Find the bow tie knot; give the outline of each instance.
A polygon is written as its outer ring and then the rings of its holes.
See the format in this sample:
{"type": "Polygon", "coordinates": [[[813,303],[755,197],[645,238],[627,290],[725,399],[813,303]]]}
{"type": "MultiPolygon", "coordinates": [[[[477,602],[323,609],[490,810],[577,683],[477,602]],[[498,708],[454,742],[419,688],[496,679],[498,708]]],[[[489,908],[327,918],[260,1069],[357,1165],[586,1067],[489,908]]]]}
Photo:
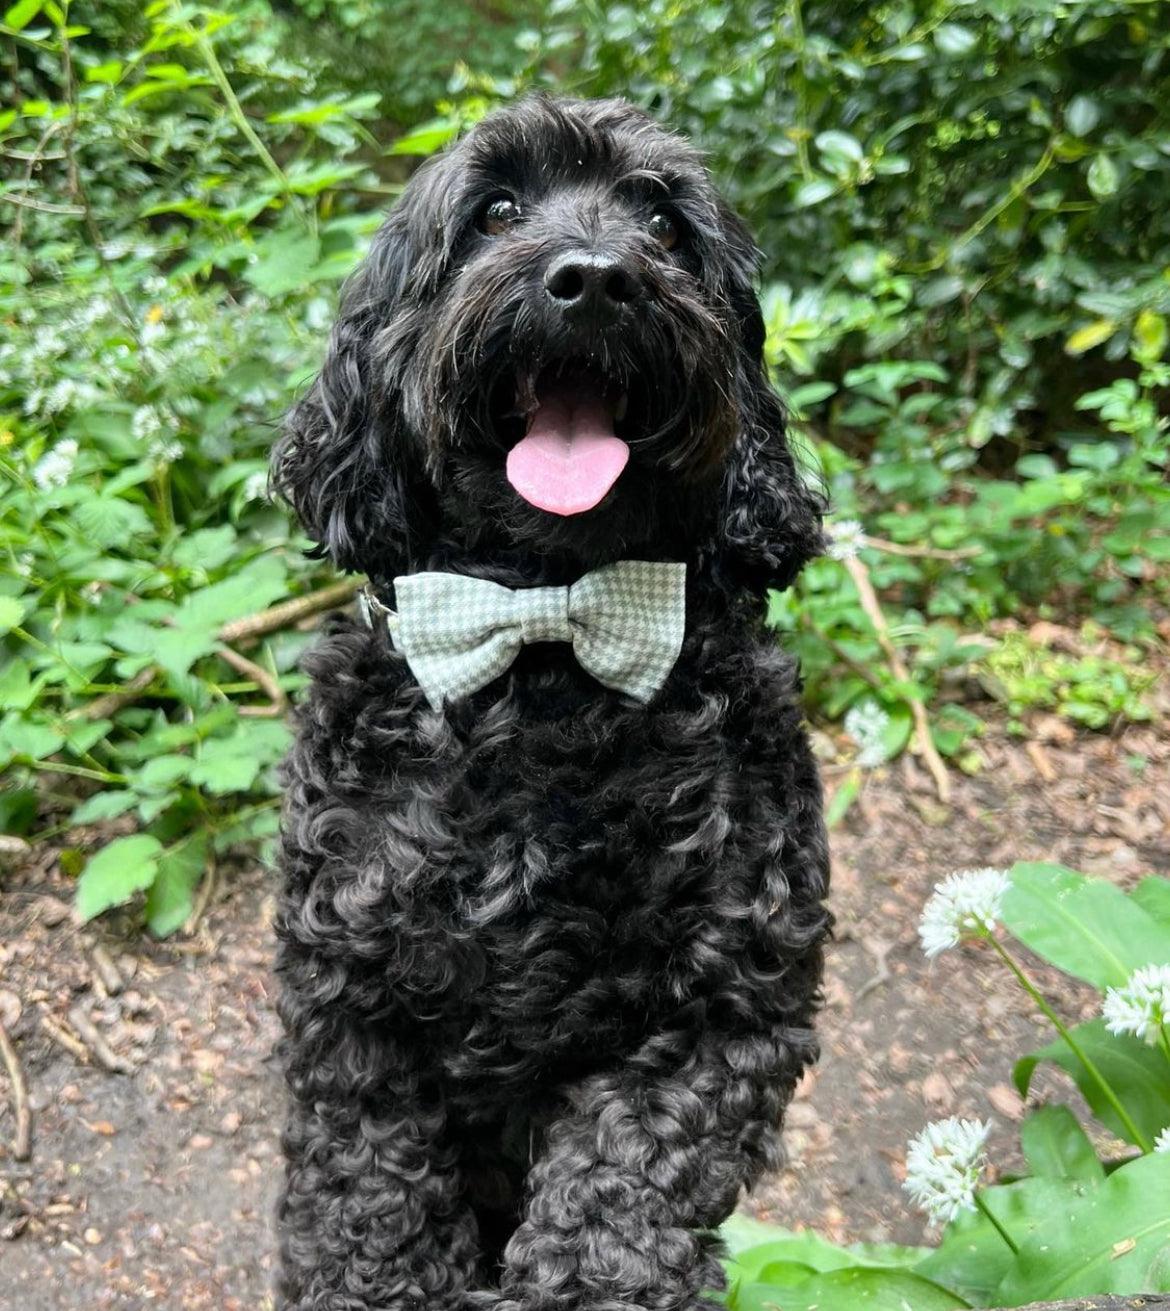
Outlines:
{"type": "Polygon", "coordinates": [[[553,641],[571,643],[578,662],[601,683],[645,702],[661,687],[677,659],[685,630],[685,564],[668,562],[622,561],[592,571],[570,586],[544,586],[514,589],[483,579],[435,571],[395,577],[397,614],[389,616],[390,635],[434,708],[474,692],[508,670],[524,644],[553,641]]]}

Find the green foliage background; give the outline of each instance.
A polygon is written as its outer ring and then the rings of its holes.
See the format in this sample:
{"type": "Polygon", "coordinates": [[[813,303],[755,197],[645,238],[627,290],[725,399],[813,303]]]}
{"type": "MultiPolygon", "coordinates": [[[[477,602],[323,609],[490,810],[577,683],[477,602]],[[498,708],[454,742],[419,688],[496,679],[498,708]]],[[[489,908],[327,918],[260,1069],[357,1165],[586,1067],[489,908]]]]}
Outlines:
{"type": "Polygon", "coordinates": [[[902,667],[889,660],[843,559],[818,561],[793,595],[772,598],[772,618],[805,662],[812,712],[830,720],[862,707],[879,726],[867,765],[905,747],[914,705],[927,707],[934,746],[964,764],[978,717],[939,689],[974,665],[1016,715],[1044,703],[1092,727],[1147,713],[1140,667],[1165,607],[1170,497],[1166,482],[1170,217],[1170,13],[1160,3],[1044,0],[861,3],[652,0],[638,5],[567,0],[380,4],[370,0],[243,0],[222,6],[16,0],[0,17],[7,90],[0,104],[0,627],[1,820],[10,832],[44,836],[95,820],[141,831],[80,871],[79,904],[90,915],[146,889],[149,927],[166,934],[183,921],[209,849],[271,834],[275,821],[273,769],[287,741],[279,702],[297,691],[296,661],[308,637],[294,624],[225,646],[225,625],[330,583],[265,492],[265,456],[282,409],[317,364],[336,292],[412,164],[492,106],[533,87],[632,98],[695,138],[763,244],[770,357],[831,488],[840,544],[876,587],[902,667]],[[1054,669],[1026,645],[997,650],[982,637],[990,620],[1023,612],[1096,626],[1127,645],[1116,657],[1054,669]]]}

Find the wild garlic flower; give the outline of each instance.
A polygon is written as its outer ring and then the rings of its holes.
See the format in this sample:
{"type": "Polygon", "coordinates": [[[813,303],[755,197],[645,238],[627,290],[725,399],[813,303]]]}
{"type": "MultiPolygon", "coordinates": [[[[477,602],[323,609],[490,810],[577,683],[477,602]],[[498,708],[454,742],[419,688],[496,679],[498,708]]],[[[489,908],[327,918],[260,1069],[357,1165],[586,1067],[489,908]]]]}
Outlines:
{"type": "Polygon", "coordinates": [[[1149,965],[1136,970],[1122,988],[1110,987],[1106,992],[1103,1005],[1103,1014],[1109,1031],[1117,1035],[1132,1034],[1151,1046],[1158,1042],[1160,1031],[1170,1023],[1170,965],[1149,965]]]}
{"type": "Polygon", "coordinates": [[[266,499],[268,490],[268,477],[265,471],[259,470],[248,475],[243,483],[242,492],[244,499],[248,501],[266,499]]]}
{"type": "Polygon", "coordinates": [[[842,520],[828,524],[830,540],[827,549],[828,556],[836,561],[855,557],[863,546],[864,531],[863,526],[858,520],[842,520]]]}
{"type": "Polygon", "coordinates": [[[886,757],[883,737],[890,723],[889,716],[875,700],[868,699],[849,708],[844,719],[844,727],[846,732],[859,748],[857,763],[863,767],[871,768],[883,762],[886,757]]]}
{"type": "Polygon", "coordinates": [[[1155,1139],[1153,1152],[1160,1153],[1170,1153],[1170,1125],[1166,1125],[1158,1134],[1155,1139]]]}
{"type": "Polygon", "coordinates": [[[32,474],[33,480],[39,489],[45,491],[64,486],[71,475],[78,452],[78,443],[74,440],[68,439],[60,442],[40,459],[33,469],[32,474]]]}
{"type": "Polygon", "coordinates": [[[923,910],[919,926],[919,936],[925,955],[932,957],[959,944],[964,938],[988,936],[995,928],[1001,911],[1003,898],[1011,884],[1008,872],[989,868],[956,872],[935,885],[934,891],[923,910]]]}
{"type": "Polygon", "coordinates": [[[934,1222],[944,1224],[952,1220],[962,1211],[975,1209],[975,1190],[986,1161],[985,1144],[991,1123],[952,1117],[929,1124],[909,1145],[906,1158],[906,1178],[903,1186],[914,1202],[934,1222]]]}

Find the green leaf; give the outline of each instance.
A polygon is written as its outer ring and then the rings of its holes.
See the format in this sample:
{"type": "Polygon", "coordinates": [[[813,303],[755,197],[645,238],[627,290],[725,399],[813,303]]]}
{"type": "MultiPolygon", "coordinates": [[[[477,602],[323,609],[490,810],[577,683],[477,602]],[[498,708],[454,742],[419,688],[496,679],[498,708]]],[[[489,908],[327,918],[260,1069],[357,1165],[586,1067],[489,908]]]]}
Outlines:
{"type": "Polygon", "coordinates": [[[306,232],[293,230],[279,232],[268,238],[259,245],[256,261],[245,269],[243,278],[266,295],[276,297],[309,285],[311,272],[320,260],[321,250],[319,237],[306,232]]]}
{"type": "Polygon", "coordinates": [[[93,823],[114,818],[132,810],[138,800],[137,794],[129,789],[112,789],[97,793],[77,806],[70,816],[70,824],[77,825],[93,823]]]}
{"type": "Polygon", "coordinates": [[[908,1311],[949,1311],[969,1305],[964,1299],[919,1274],[904,1270],[852,1267],[818,1274],[796,1287],[771,1288],[765,1284],[741,1283],[737,1299],[739,1311],[855,1311],[908,1311]]]}
{"type": "Polygon", "coordinates": [[[190,594],[183,603],[176,617],[178,624],[185,627],[218,627],[230,620],[261,610],[286,593],[287,577],[285,566],[274,556],[268,555],[256,559],[226,579],[190,594]]]}
{"type": "Polygon", "coordinates": [[[850,134],[839,130],[828,130],[818,134],[815,139],[816,147],[825,155],[835,155],[853,162],[860,162],[864,157],[864,151],[860,142],[850,134]]]}
{"type": "MultiPolygon", "coordinates": [[[[1150,1142],[1170,1123],[1170,1075],[1164,1054],[1130,1035],[1115,1035],[1108,1032],[1103,1019],[1096,1019],[1072,1029],[1072,1036],[1113,1090],[1141,1134],[1150,1142]]],[[[1026,1097],[1036,1065],[1046,1061],[1053,1063],[1071,1075],[1095,1116],[1114,1134],[1131,1141],[1132,1136],[1094,1079],[1064,1041],[1059,1039],[1024,1057],[1014,1067],[1013,1080],[1021,1095],[1026,1097]]]]}
{"type": "Polygon", "coordinates": [[[1119,189],[1119,171],[1112,157],[1099,153],[1090,163],[1087,174],[1087,180],[1090,191],[1096,199],[1103,200],[1113,196],[1119,189]]]}
{"type": "Polygon", "coordinates": [[[1102,1181],[1106,1175],[1089,1139],[1071,1111],[1065,1106],[1054,1105],[1039,1107],[1025,1119],[1020,1130],[1021,1144],[1030,1172],[1036,1176],[1063,1179],[1077,1179],[1090,1184],[1102,1181]]]}
{"type": "Polygon", "coordinates": [[[42,761],[57,752],[65,742],[64,734],[40,717],[25,717],[13,712],[6,716],[0,726],[0,762],[6,756],[19,756],[42,761]]]}
{"type": "Polygon", "coordinates": [[[1104,1183],[1052,1210],[1041,1233],[1024,1236],[1017,1261],[999,1286],[997,1305],[1013,1305],[1090,1295],[1170,1290],[1164,1274],[1156,1286],[1147,1282],[1151,1267],[1170,1238],[1170,1154],[1153,1154],[1133,1160],[1113,1172],[1104,1183]]]}
{"type": "Polygon", "coordinates": [[[457,119],[436,119],[428,122],[396,140],[387,153],[394,155],[431,155],[448,143],[458,134],[459,126],[457,119]]]}
{"type": "Polygon", "coordinates": [[[157,876],[147,895],[145,910],[148,928],[157,938],[165,937],[179,928],[191,913],[195,890],[204,872],[207,850],[207,835],[199,832],[165,851],[159,858],[157,876]]]}
{"type": "Polygon", "coordinates": [[[198,759],[192,763],[189,773],[189,781],[215,796],[250,790],[262,769],[277,762],[284,754],[291,741],[291,734],[284,725],[276,721],[242,720],[230,736],[211,739],[203,744],[198,759]]]}
{"type": "Polygon", "coordinates": [[[82,920],[88,921],[109,908],[123,904],[131,899],[135,893],[149,887],[157,875],[162,843],[149,834],[137,834],[132,836],[115,839],[89,860],[79,880],[76,892],[76,909],[82,920]]]}
{"type": "Polygon", "coordinates": [[[1075,330],[1065,341],[1065,349],[1068,354],[1078,355],[1084,353],[1108,339],[1117,331],[1118,324],[1112,319],[1101,319],[1075,330]]]}
{"type": "Polygon", "coordinates": [[[147,534],[152,530],[151,520],[141,506],[116,496],[90,496],[77,505],[74,512],[77,526],[82,534],[97,545],[104,548],[124,545],[127,539],[147,534]]]}
{"type": "Polygon", "coordinates": [[[1114,885],[1102,879],[1090,878],[1058,865],[1043,863],[1019,863],[1011,870],[1011,885],[1003,903],[1002,921],[1023,944],[1057,967],[1101,989],[1124,984],[1132,972],[1141,965],[1170,963],[1170,938],[1147,913],[1114,885]]]}
{"type": "Polygon", "coordinates": [[[814,178],[803,182],[799,185],[793,198],[794,205],[799,208],[815,206],[834,194],[838,189],[838,184],[824,178],[814,178]]]}
{"type": "Polygon", "coordinates": [[[941,53],[951,56],[960,56],[972,50],[977,43],[977,36],[969,29],[953,23],[943,23],[936,28],[932,38],[941,53]]]}
{"type": "Polygon", "coordinates": [[[39,13],[43,6],[43,0],[17,0],[17,2],[8,8],[5,12],[3,21],[5,26],[15,31],[22,31],[39,13]]]}
{"type": "Polygon", "coordinates": [[[1170,932],[1170,879],[1154,875],[1142,879],[1130,894],[1130,899],[1166,929],[1170,932]]]}
{"type": "Polygon", "coordinates": [[[237,547],[238,535],[233,524],[222,524],[215,527],[204,528],[179,539],[171,556],[173,563],[180,567],[208,571],[215,570],[231,559],[237,547]]]}
{"type": "Polygon", "coordinates": [[[26,612],[26,608],[24,602],[21,598],[7,595],[0,595],[0,634],[6,633],[21,624],[26,612]]]}
{"type": "Polygon", "coordinates": [[[1078,94],[1072,98],[1065,111],[1065,124],[1069,132],[1078,138],[1088,135],[1100,120],[1100,108],[1095,100],[1085,94],[1078,94]]]}

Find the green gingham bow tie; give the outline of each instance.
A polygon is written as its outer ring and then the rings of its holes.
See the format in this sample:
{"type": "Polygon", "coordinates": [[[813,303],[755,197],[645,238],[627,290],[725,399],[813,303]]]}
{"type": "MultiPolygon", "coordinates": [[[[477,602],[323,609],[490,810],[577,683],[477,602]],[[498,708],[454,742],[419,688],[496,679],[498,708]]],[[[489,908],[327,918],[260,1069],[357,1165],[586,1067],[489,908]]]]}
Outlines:
{"type": "Polygon", "coordinates": [[[426,572],[395,577],[397,613],[390,621],[391,635],[433,708],[471,694],[506,671],[526,642],[570,641],[579,664],[603,684],[646,702],[663,684],[681,650],[685,623],[685,563],[622,561],[591,571],[572,585],[512,589],[487,580],[442,572],[426,572]]]}

